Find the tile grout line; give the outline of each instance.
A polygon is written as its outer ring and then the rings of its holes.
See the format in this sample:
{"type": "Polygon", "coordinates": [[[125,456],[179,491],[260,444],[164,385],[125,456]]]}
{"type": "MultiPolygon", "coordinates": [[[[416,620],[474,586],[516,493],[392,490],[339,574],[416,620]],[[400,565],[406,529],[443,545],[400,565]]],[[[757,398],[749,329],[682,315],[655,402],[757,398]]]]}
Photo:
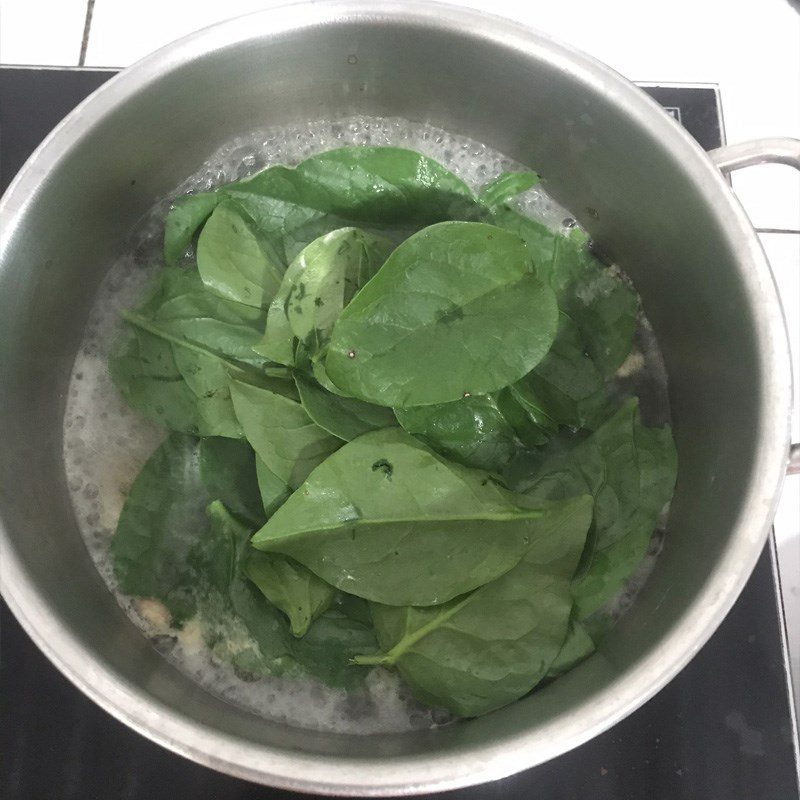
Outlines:
{"type": "Polygon", "coordinates": [[[78,66],[84,66],[86,59],[88,47],[90,31],[91,26],[95,0],[87,0],[87,4],[85,20],[81,43],[78,66]]]}

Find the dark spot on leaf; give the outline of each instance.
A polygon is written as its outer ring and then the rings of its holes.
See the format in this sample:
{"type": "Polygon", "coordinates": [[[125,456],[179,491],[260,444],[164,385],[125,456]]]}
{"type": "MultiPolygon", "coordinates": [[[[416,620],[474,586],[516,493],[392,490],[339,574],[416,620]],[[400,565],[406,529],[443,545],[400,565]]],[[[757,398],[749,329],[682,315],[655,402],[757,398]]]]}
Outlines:
{"type": "Polygon", "coordinates": [[[320,297],[316,297],[314,303],[316,307],[321,307],[325,304],[324,303],[323,299],[320,297]]]}
{"type": "Polygon", "coordinates": [[[231,225],[232,229],[235,234],[239,234],[239,230],[237,226],[234,224],[231,225]]]}
{"type": "Polygon", "coordinates": [[[464,318],[463,309],[459,306],[454,304],[439,317],[438,321],[445,325],[462,320],[464,318]]]}
{"type": "Polygon", "coordinates": [[[378,459],[372,466],[372,471],[374,472],[379,470],[383,472],[385,476],[390,481],[393,473],[393,466],[388,460],[384,459],[378,459]]]}
{"type": "Polygon", "coordinates": [[[130,186],[135,186],[136,182],[136,179],[132,179],[130,182],[130,186]]]}
{"type": "Polygon", "coordinates": [[[401,555],[400,554],[398,550],[394,551],[394,555],[397,556],[401,555]]]}
{"type": "Polygon", "coordinates": [[[297,301],[301,301],[305,298],[307,293],[306,288],[304,283],[300,282],[297,286],[297,289],[295,298],[297,301]]]}

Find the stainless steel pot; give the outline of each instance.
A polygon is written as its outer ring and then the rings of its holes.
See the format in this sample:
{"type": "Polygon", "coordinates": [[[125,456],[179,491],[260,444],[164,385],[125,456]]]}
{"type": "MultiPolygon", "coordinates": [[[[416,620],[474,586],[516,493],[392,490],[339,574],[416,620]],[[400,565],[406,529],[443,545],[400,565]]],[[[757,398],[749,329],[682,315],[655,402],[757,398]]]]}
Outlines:
{"type": "MultiPolygon", "coordinates": [[[[633,85],[589,57],[512,23],[458,8],[421,3],[335,2],[284,7],[212,27],[167,47],[111,80],[66,119],[31,158],[2,201],[3,240],[0,255],[0,503],[3,595],[29,634],[64,674],[109,712],[157,742],[206,765],[256,781],[302,790],[370,795],[444,789],[497,778],[552,758],[601,732],[642,704],[677,673],[706,641],[733,604],[764,544],[787,463],[790,372],[785,331],[773,281],[758,239],[720,172],[692,140],[633,85]],[[681,469],[664,552],[633,609],[590,660],[543,690],[484,718],[434,732],[363,737],[315,733],[265,722],[206,693],[162,659],[127,620],[95,571],[75,525],[62,470],[61,428],[66,382],[95,288],[137,218],[227,139],[259,126],[363,112],[422,120],[474,137],[542,171],[554,193],[634,279],[665,354],[681,469]]],[[[783,141],[784,155],[796,164],[800,147],[783,141]]]]}

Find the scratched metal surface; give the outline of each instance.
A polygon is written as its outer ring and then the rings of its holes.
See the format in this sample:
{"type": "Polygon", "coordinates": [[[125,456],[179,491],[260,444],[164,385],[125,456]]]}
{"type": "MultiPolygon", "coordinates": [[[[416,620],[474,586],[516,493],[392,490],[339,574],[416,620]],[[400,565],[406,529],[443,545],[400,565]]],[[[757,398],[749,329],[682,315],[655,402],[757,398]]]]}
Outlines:
{"type": "MultiPolygon", "coordinates": [[[[518,800],[535,797],[556,800],[798,800],[796,745],[788,687],[782,612],[777,597],[774,559],[770,542],[737,604],[709,643],[674,681],[632,716],[593,741],[542,766],[499,782],[437,796],[444,800],[518,800]]],[[[0,730],[0,797],[10,800],[166,800],[188,797],[204,800],[301,800],[302,795],[260,787],[214,772],[173,755],[121,725],[74,689],[37,650],[4,606],[0,602],[0,697],[3,703],[0,730]]],[[[110,76],[110,72],[14,69],[0,69],[0,182],[3,188],[39,141],[77,102],[110,76]]],[[[721,131],[717,93],[709,88],[646,87],[707,149],[720,143],[721,131]]]]}

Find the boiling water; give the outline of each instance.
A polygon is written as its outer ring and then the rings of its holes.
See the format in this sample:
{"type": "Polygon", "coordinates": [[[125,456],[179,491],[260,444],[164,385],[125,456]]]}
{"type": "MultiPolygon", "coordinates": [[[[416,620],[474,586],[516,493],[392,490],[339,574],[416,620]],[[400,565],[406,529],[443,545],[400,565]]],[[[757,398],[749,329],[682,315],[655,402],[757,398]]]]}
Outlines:
{"type": "MultiPolygon", "coordinates": [[[[429,728],[449,722],[449,716],[417,704],[397,676],[379,668],[371,671],[361,689],[348,691],[333,689],[313,680],[243,679],[204,645],[204,620],[195,618],[179,630],[171,629],[167,610],[157,601],[132,598],[118,592],[108,548],[127,493],[138,472],[165,435],[162,430],[125,405],[111,383],[107,370],[108,353],[120,327],[119,312],[134,305],[159,267],[164,219],[172,197],[191,191],[201,191],[241,179],[273,164],[292,165],[315,153],[346,145],[395,145],[417,150],[436,159],[475,189],[505,170],[521,169],[521,165],[475,141],[430,126],[401,120],[360,117],[334,122],[319,122],[258,132],[235,139],[210,156],[200,169],[153,209],[136,229],[130,251],[112,266],[99,289],[71,375],[64,421],[64,460],[69,489],[79,527],[98,570],[130,618],[168,659],[208,690],[266,718],[308,728],[364,734],[429,728]]],[[[641,320],[633,353],[620,370],[620,386],[643,397],[642,412],[648,425],[667,422],[666,380],[662,361],[646,320],[641,320]]],[[[572,224],[569,213],[553,201],[539,186],[520,197],[520,209],[554,228],[572,224]]],[[[645,563],[608,609],[616,615],[624,611],[649,573],[661,542],[657,533],[645,563]]],[[[225,633],[231,647],[254,647],[246,631],[235,626],[225,633]]]]}

